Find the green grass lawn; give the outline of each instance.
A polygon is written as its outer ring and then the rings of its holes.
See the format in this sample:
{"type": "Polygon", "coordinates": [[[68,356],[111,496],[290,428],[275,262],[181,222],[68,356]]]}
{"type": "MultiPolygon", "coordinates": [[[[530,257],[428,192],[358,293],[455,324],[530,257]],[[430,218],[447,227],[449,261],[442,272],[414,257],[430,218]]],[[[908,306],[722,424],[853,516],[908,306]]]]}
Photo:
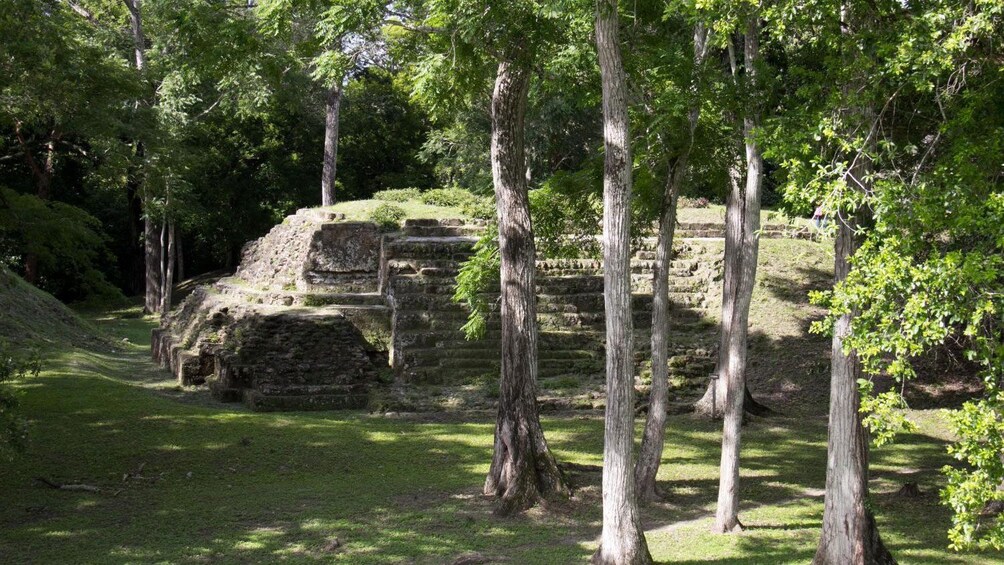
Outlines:
{"type": "MultiPolygon", "coordinates": [[[[118,352],[95,353],[79,349],[50,352],[43,375],[20,383],[24,411],[32,423],[29,450],[0,468],[0,563],[246,563],[331,561],[349,563],[450,563],[468,552],[507,563],[582,563],[593,552],[601,524],[600,470],[603,428],[600,413],[544,418],[547,436],[560,461],[576,464],[570,471],[576,495],[508,520],[493,516],[491,502],[479,493],[491,454],[492,424],[452,413],[392,418],[349,412],[262,414],[212,402],[203,392],[179,390],[146,359],[149,322],[126,310],[91,316],[121,346],[118,352]],[[58,491],[40,484],[34,477],[101,486],[101,493],[58,491]]],[[[660,562],[716,564],[735,563],[807,563],[819,535],[825,465],[825,421],[823,417],[775,418],[753,422],[744,431],[741,518],[749,529],[738,535],[722,536],[709,533],[717,487],[719,424],[681,416],[670,418],[660,482],[669,501],[645,508],[644,519],[653,556],[660,562]]],[[[947,462],[936,415],[928,413],[920,432],[873,454],[872,479],[873,502],[884,539],[902,563],[1001,563],[1000,555],[961,555],[946,551],[947,510],[937,503],[938,469],[947,462]],[[916,500],[894,495],[905,481],[917,481],[924,495],[916,500]]]]}
{"type": "MultiPolygon", "coordinates": [[[[372,212],[382,204],[388,204],[404,209],[408,218],[432,219],[453,218],[467,219],[467,215],[460,208],[429,205],[417,200],[409,200],[405,202],[390,202],[373,199],[340,202],[326,209],[333,212],[345,214],[346,220],[368,221],[372,212]]],[[[679,221],[683,223],[725,223],[725,206],[716,204],[711,204],[703,208],[680,208],[679,213],[679,221]]],[[[808,228],[813,224],[809,218],[789,218],[778,212],[764,209],[761,213],[761,225],[790,224],[794,226],[808,228]]]]}
{"type": "Polygon", "coordinates": [[[404,210],[407,218],[422,219],[434,219],[457,218],[466,219],[467,215],[459,208],[438,206],[426,204],[416,200],[410,200],[406,202],[391,202],[373,199],[340,202],[324,209],[343,214],[347,220],[364,221],[369,220],[373,211],[382,204],[395,206],[404,210]]]}

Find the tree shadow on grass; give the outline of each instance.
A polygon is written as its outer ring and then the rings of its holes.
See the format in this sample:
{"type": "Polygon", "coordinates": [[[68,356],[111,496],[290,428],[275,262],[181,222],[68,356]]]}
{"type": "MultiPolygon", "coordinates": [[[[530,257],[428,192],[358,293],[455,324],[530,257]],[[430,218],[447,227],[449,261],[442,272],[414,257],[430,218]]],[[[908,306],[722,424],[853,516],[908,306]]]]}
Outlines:
{"type": "MultiPolygon", "coordinates": [[[[476,553],[488,559],[533,563],[582,562],[591,554],[601,526],[602,417],[546,417],[543,427],[559,459],[579,464],[572,479],[578,490],[572,501],[549,503],[515,518],[501,519],[492,515],[493,502],[479,493],[491,455],[491,419],[432,421],[379,418],[344,412],[263,414],[166,402],[112,377],[135,368],[129,360],[100,361],[63,359],[26,394],[25,411],[35,422],[30,451],[0,474],[6,504],[0,510],[0,559],[4,562],[235,562],[312,561],[450,563],[459,555],[476,553]],[[86,482],[108,490],[99,494],[56,491],[37,485],[34,476],[46,476],[61,482],[86,482]]],[[[667,543],[716,543],[703,562],[692,554],[673,557],[684,563],[744,563],[804,562],[810,559],[822,509],[818,493],[825,479],[825,417],[756,419],[743,430],[742,516],[750,530],[734,538],[704,536],[716,496],[721,424],[676,415],[670,419],[660,485],[669,495],[668,502],[645,507],[643,518],[658,556],[667,543]],[[722,558],[724,539],[737,546],[722,558]]],[[[919,474],[900,470],[922,468],[922,490],[933,492],[944,445],[922,436],[909,436],[894,451],[876,451],[873,490],[881,527],[893,551],[913,551],[929,563],[962,563],[936,551],[945,514],[929,500],[902,502],[889,498],[898,480],[919,474]]]]}

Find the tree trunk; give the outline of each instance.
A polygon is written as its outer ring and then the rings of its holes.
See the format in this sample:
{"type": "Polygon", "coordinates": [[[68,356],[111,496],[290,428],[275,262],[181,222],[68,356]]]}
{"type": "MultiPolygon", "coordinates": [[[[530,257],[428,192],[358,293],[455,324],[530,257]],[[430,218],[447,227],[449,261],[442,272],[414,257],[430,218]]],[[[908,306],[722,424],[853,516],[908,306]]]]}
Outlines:
{"type": "MultiPolygon", "coordinates": [[[[740,529],[742,525],[738,518],[739,501],[738,492],[742,418],[746,389],[746,371],[748,336],[748,316],[755,279],[758,255],[758,233],[760,226],[760,198],[763,176],[763,162],[761,152],[754,138],[759,119],[758,110],[752,104],[745,113],[743,123],[747,166],[745,187],[741,194],[733,193],[733,208],[735,212],[730,211],[730,220],[737,220],[726,226],[727,233],[736,244],[732,259],[738,264],[733,273],[732,290],[735,294],[735,303],[731,309],[723,379],[726,401],[724,419],[718,502],[714,531],[725,533],[740,529]]],[[[745,37],[745,70],[751,87],[755,89],[756,67],[759,57],[759,17],[755,14],[748,19],[745,37]]]]}
{"type": "Polygon", "coordinates": [[[322,180],[322,206],[331,206],[335,204],[335,188],[339,127],[339,119],[342,90],[342,80],[336,80],[329,89],[326,102],[326,112],[322,180]]]}
{"type": "Polygon", "coordinates": [[[635,491],[633,462],[634,424],[634,395],[633,328],[631,307],[630,258],[630,203],[632,188],[632,173],[626,79],[620,52],[617,0],[598,0],[596,18],[596,44],[601,73],[604,129],[604,201],[603,234],[604,295],[606,330],[606,386],[607,400],[604,431],[604,453],[602,483],[603,501],[603,525],[600,544],[592,558],[594,564],[639,564],[652,562],[642,528],[635,491]]]}
{"type": "MultiPolygon", "coordinates": [[[[161,265],[163,258],[163,249],[157,233],[159,228],[151,216],[151,197],[141,188],[137,192],[141,195],[144,217],[144,246],[145,282],[144,311],[148,314],[159,312],[162,286],[161,265]]],[[[134,50],[134,65],[141,77],[145,68],[145,36],[143,30],[141,0],[123,0],[130,14],[130,20],[134,50]]],[[[136,156],[142,161],[144,157],[144,143],[137,141],[136,156]]],[[[142,187],[142,172],[136,181],[137,187],[142,187]]],[[[142,163],[137,168],[142,170],[142,163]]]]}
{"type": "Polygon", "coordinates": [[[185,280],[185,267],[183,247],[183,237],[178,236],[176,244],[177,248],[176,255],[176,267],[177,271],[176,282],[181,282],[185,280]]]}
{"type": "Polygon", "coordinates": [[[147,212],[144,219],[145,282],[145,313],[152,314],[159,311],[161,299],[161,289],[160,268],[162,260],[162,248],[160,242],[158,226],[149,213],[149,205],[146,205],[147,212]]]}
{"type": "Polygon", "coordinates": [[[668,180],[660,218],[655,261],[653,265],[653,293],[651,349],[651,376],[652,380],[647,417],[635,470],[635,480],[639,501],[651,501],[661,498],[656,486],[656,477],[662,457],[665,435],[665,426],[668,396],[668,341],[670,308],[668,274],[675,231],[677,203],[679,194],[678,173],[682,157],[668,180]]]}
{"type": "MultiPolygon", "coordinates": [[[[701,399],[695,404],[694,409],[697,414],[713,419],[724,416],[727,410],[727,401],[726,397],[727,383],[726,373],[729,362],[729,356],[732,325],[732,314],[735,310],[738,298],[737,275],[735,269],[739,268],[736,250],[740,244],[735,238],[737,232],[729,232],[728,223],[741,221],[743,196],[742,176],[739,157],[729,168],[730,194],[727,200],[726,229],[722,302],[722,319],[718,355],[715,370],[701,399]],[[733,238],[730,242],[730,234],[733,238]]],[[[743,404],[744,413],[762,416],[771,414],[772,410],[756,401],[750,392],[744,381],[743,404]]],[[[727,48],[729,66],[734,83],[739,79],[739,70],[733,42],[730,37],[727,48]]],[[[755,72],[755,59],[759,56],[755,51],[753,60],[747,66],[747,72],[755,72]]],[[[747,169],[749,169],[749,147],[747,146],[747,169]]],[[[760,168],[762,171],[762,158],[760,158],[760,168]]]]}
{"type": "Polygon", "coordinates": [[[569,492],[546,442],[539,420],[537,400],[537,337],[535,283],[535,248],[525,175],[524,120],[530,76],[529,70],[505,60],[499,66],[492,102],[491,164],[498,211],[501,291],[501,361],[500,392],[492,461],[483,492],[500,498],[497,512],[504,515],[524,510],[535,504],[540,498],[569,492]]]}
{"type": "Polygon", "coordinates": [[[159,265],[161,286],[160,291],[161,302],[158,309],[162,313],[163,300],[168,281],[166,277],[167,269],[167,264],[170,260],[170,256],[167,252],[168,246],[168,232],[169,222],[165,219],[160,226],[160,237],[161,261],[159,265]]]}
{"type": "MultiPolygon", "coordinates": [[[[844,353],[843,340],[850,333],[854,312],[842,315],[835,324],[831,350],[831,377],[826,480],[822,532],[812,563],[816,565],[894,565],[896,561],[881,540],[873,515],[867,507],[868,487],[868,437],[861,420],[858,380],[862,377],[862,367],[855,352],[844,353]]],[[[835,286],[845,280],[851,269],[849,260],[861,244],[860,228],[867,211],[862,205],[850,215],[836,215],[838,230],[834,243],[835,255],[835,286]]],[[[869,154],[858,152],[844,180],[848,190],[869,193],[873,190],[872,165],[869,154]]],[[[862,123],[868,124],[874,117],[868,106],[851,110],[862,123]]],[[[855,16],[845,3],[841,10],[841,20],[850,24],[855,16]]],[[[875,151],[875,139],[865,140],[868,151],[875,151]]],[[[853,83],[843,86],[849,95],[858,89],[853,83]]],[[[843,27],[843,34],[850,34],[849,27],[843,27]]]]}
{"type": "Polygon", "coordinates": [[[130,22],[134,45],[134,56],[135,66],[138,71],[142,72],[145,67],[145,37],[142,24],[141,4],[141,0],[123,0],[130,13],[130,22]]]}
{"type": "Polygon", "coordinates": [[[737,269],[736,250],[739,244],[743,188],[738,158],[729,168],[730,191],[726,200],[726,221],[721,314],[718,356],[715,372],[716,378],[712,378],[704,395],[695,406],[695,412],[711,418],[723,417],[726,410],[726,374],[733,319],[732,314],[735,308],[737,297],[737,269]]]}
{"type": "MultiPolygon", "coordinates": [[[[860,363],[855,353],[844,354],[843,341],[850,331],[852,315],[846,314],[840,317],[835,324],[832,346],[831,376],[827,468],[822,534],[812,563],[816,565],[861,565],[894,564],[895,560],[884,546],[878,532],[873,516],[866,506],[867,493],[868,439],[861,422],[860,401],[857,381],[863,375],[860,363]]],[[[850,269],[848,261],[859,245],[856,235],[858,218],[849,217],[842,219],[838,217],[839,226],[835,246],[835,281],[838,285],[847,275],[850,269]]]]}
{"type": "Polygon", "coordinates": [[[167,222],[167,250],[165,264],[165,272],[163,278],[162,299],[160,309],[162,318],[167,316],[170,312],[172,305],[172,300],[174,281],[174,268],[177,258],[176,249],[176,238],[174,222],[167,222]]]}
{"type": "MultiPolygon", "coordinates": [[[[664,447],[666,412],[668,396],[668,351],[670,308],[668,285],[668,274],[672,259],[672,250],[675,233],[678,196],[687,172],[689,157],[699,117],[699,103],[695,100],[688,113],[689,125],[688,145],[669,172],[659,222],[655,261],[653,267],[653,295],[651,349],[652,383],[647,417],[635,471],[635,480],[639,501],[652,501],[661,497],[656,486],[656,479],[664,447]]],[[[707,52],[707,32],[703,24],[697,23],[694,33],[694,74],[698,73],[707,52]]],[[[691,88],[696,97],[696,75],[691,88]]]]}

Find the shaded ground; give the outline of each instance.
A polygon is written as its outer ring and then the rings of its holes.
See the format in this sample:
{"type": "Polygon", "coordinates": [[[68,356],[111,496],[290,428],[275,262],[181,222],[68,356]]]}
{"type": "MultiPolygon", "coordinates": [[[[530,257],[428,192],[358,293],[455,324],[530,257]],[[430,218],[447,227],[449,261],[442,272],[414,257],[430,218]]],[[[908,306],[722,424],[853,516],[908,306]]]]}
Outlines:
{"type": "MultiPolygon", "coordinates": [[[[33,421],[29,449],[17,460],[0,468],[0,563],[126,563],[177,562],[247,563],[332,561],[350,563],[451,563],[463,557],[469,562],[574,563],[588,559],[600,530],[600,465],[602,458],[602,422],[600,414],[545,417],[544,428],[559,459],[565,463],[577,493],[571,500],[553,503],[512,519],[496,518],[480,489],[490,458],[492,425],[488,416],[374,417],[362,413],[260,414],[202,399],[197,391],[173,390],[168,375],[150,365],[144,340],[150,324],[127,311],[97,320],[117,339],[129,338],[129,346],[115,353],[94,353],[78,349],[51,354],[43,376],[22,383],[25,414],[33,421]],[[39,483],[35,476],[62,483],[80,482],[100,487],[101,493],[56,491],[39,483]]],[[[783,417],[751,422],[744,432],[743,520],[751,529],[738,536],[719,536],[708,533],[716,493],[719,425],[678,415],[670,419],[660,485],[669,495],[668,502],[651,506],[643,512],[650,546],[657,561],[680,563],[803,563],[810,560],[818,534],[825,463],[825,421],[820,417],[783,417]]],[[[902,563],[996,563],[999,555],[956,555],[945,550],[948,513],[937,502],[941,466],[948,462],[935,413],[926,413],[921,432],[873,455],[874,505],[885,540],[902,563]],[[917,481],[924,495],[913,500],[893,495],[906,480],[917,481]]]]}

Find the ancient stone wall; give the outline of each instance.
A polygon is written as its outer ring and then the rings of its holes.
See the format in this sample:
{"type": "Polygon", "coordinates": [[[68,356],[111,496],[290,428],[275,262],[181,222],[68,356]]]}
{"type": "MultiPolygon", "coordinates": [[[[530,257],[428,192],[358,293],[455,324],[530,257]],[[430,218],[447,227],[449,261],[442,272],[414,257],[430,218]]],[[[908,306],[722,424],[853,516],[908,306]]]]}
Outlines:
{"type": "Polygon", "coordinates": [[[153,334],[153,357],[172,370],[181,385],[208,383],[215,397],[227,401],[242,401],[256,410],[364,408],[370,388],[380,373],[387,371],[390,342],[390,311],[377,288],[382,235],[373,223],[345,222],[331,214],[304,209],[271,230],[269,234],[245,246],[238,273],[192,293],[153,334]]]}

